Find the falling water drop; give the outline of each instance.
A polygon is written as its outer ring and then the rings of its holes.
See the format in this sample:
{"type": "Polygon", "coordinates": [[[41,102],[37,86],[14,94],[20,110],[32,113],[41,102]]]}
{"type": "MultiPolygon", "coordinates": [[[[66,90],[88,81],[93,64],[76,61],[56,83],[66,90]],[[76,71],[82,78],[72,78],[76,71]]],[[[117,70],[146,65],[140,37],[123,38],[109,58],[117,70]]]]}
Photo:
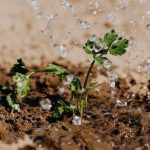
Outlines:
{"type": "Polygon", "coordinates": [[[90,24],[86,21],[80,21],[80,29],[84,29],[85,30],[90,28],[90,24]]]}
{"type": "Polygon", "coordinates": [[[109,11],[106,17],[106,19],[107,19],[113,23],[114,23],[115,19],[117,15],[116,12],[112,11],[109,11]]]}
{"type": "Polygon", "coordinates": [[[68,55],[67,50],[67,49],[65,45],[60,45],[59,48],[60,53],[61,53],[64,58],[67,57],[67,53],[68,55]]]}
{"type": "Polygon", "coordinates": [[[91,35],[93,36],[90,36],[88,40],[91,42],[96,42],[97,40],[97,36],[95,35],[91,35]]]}
{"type": "Polygon", "coordinates": [[[40,9],[41,5],[37,0],[27,0],[28,2],[34,10],[36,10],[40,9]]]}
{"type": "Polygon", "coordinates": [[[98,15],[96,14],[102,11],[102,9],[100,7],[100,3],[97,1],[90,1],[88,5],[89,10],[92,12],[92,15],[98,15]]]}
{"type": "Polygon", "coordinates": [[[117,100],[116,105],[116,107],[120,107],[118,108],[122,107],[126,107],[127,106],[127,102],[122,100],[117,100]]]}
{"type": "Polygon", "coordinates": [[[72,10],[72,5],[67,1],[69,0],[60,0],[60,5],[66,10],[72,10]]]}
{"type": "Polygon", "coordinates": [[[64,87],[58,87],[58,91],[61,96],[63,94],[65,90],[64,87]]]}
{"type": "Polygon", "coordinates": [[[107,71],[107,74],[110,80],[113,81],[117,79],[118,79],[118,74],[112,71],[107,71]]]}
{"type": "Polygon", "coordinates": [[[106,59],[103,64],[103,67],[108,70],[109,69],[111,68],[112,64],[112,62],[110,60],[106,59]]]}

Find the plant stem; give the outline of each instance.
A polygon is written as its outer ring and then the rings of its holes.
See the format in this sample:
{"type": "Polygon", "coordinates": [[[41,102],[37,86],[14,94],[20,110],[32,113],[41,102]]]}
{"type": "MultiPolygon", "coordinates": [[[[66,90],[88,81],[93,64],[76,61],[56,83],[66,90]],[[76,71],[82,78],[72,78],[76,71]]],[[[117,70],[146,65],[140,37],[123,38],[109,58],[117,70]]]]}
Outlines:
{"type": "Polygon", "coordinates": [[[95,60],[93,60],[91,64],[85,79],[83,88],[86,89],[87,83],[91,72],[95,62],[95,60]]]}

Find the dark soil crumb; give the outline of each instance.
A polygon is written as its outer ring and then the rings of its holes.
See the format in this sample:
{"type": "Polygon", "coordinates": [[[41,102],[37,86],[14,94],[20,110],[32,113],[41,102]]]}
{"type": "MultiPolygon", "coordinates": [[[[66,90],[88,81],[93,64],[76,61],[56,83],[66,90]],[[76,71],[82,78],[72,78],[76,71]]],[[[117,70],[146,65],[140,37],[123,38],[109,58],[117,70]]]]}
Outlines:
{"type": "MultiPolygon", "coordinates": [[[[0,140],[5,143],[12,143],[16,142],[19,138],[23,138],[26,134],[31,137],[31,138],[36,145],[36,147],[28,145],[25,147],[18,150],[35,150],[40,147],[46,150],[143,150],[150,149],[149,145],[150,143],[150,98],[146,95],[141,95],[137,92],[134,96],[130,90],[130,86],[136,86],[137,83],[134,79],[130,79],[129,84],[125,79],[120,79],[117,83],[117,99],[124,100],[128,105],[124,107],[117,107],[116,103],[116,99],[111,98],[110,89],[109,85],[104,82],[101,87],[101,91],[96,91],[92,90],[90,93],[87,111],[83,118],[83,119],[87,121],[80,126],[76,126],[71,123],[71,118],[64,118],[54,123],[51,122],[52,111],[43,111],[39,104],[39,101],[44,98],[49,98],[54,105],[57,98],[63,98],[70,103],[70,93],[69,89],[65,86],[65,91],[63,95],[60,95],[58,91],[58,86],[61,87],[64,85],[62,79],[52,75],[44,73],[39,73],[34,75],[33,75],[30,81],[31,85],[31,90],[30,94],[26,98],[20,99],[21,107],[21,112],[17,113],[11,113],[9,109],[7,109],[2,106],[0,108],[1,113],[0,116],[0,140]]],[[[68,68],[72,73],[79,76],[83,79],[84,75],[88,68],[81,65],[77,66],[72,66],[68,68]]],[[[0,83],[1,83],[14,87],[10,74],[6,74],[4,70],[0,70],[0,83]]],[[[96,69],[95,69],[91,78],[95,77],[96,73],[96,69]]],[[[101,75],[105,76],[103,69],[101,75]]],[[[68,66],[64,62],[64,67],[68,66]]]]}

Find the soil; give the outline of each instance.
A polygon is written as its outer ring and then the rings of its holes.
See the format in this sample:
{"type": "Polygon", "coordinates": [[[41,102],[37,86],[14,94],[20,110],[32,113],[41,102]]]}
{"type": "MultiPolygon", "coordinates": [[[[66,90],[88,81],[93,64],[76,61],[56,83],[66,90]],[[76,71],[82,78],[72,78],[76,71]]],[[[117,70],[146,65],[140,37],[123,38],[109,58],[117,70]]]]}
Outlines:
{"type": "MultiPolygon", "coordinates": [[[[111,97],[111,90],[108,83],[104,82],[102,83],[100,91],[96,91],[94,90],[90,91],[89,99],[86,113],[83,117],[84,123],[80,126],[73,125],[70,117],[65,117],[53,123],[51,119],[53,109],[50,111],[43,111],[39,104],[39,101],[45,98],[49,98],[52,102],[52,104],[55,104],[58,98],[64,98],[69,104],[70,100],[70,91],[66,86],[64,94],[60,95],[58,91],[58,86],[63,87],[63,80],[60,78],[50,74],[43,73],[33,74],[30,81],[31,87],[31,91],[29,95],[22,99],[20,99],[21,108],[21,112],[17,113],[15,112],[11,112],[9,108],[0,107],[1,114],[0,115],[0,141],[9,144],[16,143],[20,139],[24,139],[26,136],[30,138],[33,143],[31,144],[22,145],[17,149],[22,150],[34,150],[38,149],[51,150],[143,150],[150,149],[150,97],[145,93],[139,94],[138,90],[133,96],[130,88],[137,85],[136,81],[131,77],[126,79],[118,79],[115,99],[111,97]],[[117,99],[124,100],[128,106],[120,107],[115,104],[117,99]]],[[[70,72],[83,78],[88,68],[83,66],[81,64],[77,66],[72,65],[68,68],[70,72]]],[[[13,88],[14,86],[10,73],[6,73],[5,70],[0,70],[0,83],[5,84],[13,88]]],[[[106,76],[105,71],[102,69],[99,75],[106,76]]],[[[92,78],[96,76],[96,68],[95,68],[91,77],[92,78]]],[[[146,85],[149,91],[150,89],[150,82],[146,85]]],[[[64,67],[68,67],[66,65],[70,62],[64,63],[64,67]]],[[[39,67],[33,66],[34,69],[39,67]]],[[[142,84],[137,86],[144,86],[142,84]]]]}

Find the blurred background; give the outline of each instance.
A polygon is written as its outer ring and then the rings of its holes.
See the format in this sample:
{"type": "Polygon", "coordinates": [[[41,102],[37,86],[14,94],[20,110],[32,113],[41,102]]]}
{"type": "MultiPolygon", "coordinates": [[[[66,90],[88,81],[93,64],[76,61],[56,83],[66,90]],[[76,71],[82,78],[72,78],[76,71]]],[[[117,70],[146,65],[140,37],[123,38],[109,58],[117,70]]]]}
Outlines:
{"type": "Polygon", "coordinates": [[[110,57],[113,63],[122,68],[134,68],[146,58],[150,56],[150,0],[0,0],[0,68],[10,68],[14,62],[15,63],[17,58],[23,57],[28,65],[37,64],[35,65],[40,65],[42,60],[50,62],[54,60],[58,60],[61,55],[65,60],[69,60],[75,64],[81,62],[86,64],[90,58],[84,52],[82,48],[85,42],[89,36],[95,34],[98,36],[103,36],[107,32],[113,29],[126,37],[130,40],[130,45],[125,56],[117,57],[110,57]]]}

